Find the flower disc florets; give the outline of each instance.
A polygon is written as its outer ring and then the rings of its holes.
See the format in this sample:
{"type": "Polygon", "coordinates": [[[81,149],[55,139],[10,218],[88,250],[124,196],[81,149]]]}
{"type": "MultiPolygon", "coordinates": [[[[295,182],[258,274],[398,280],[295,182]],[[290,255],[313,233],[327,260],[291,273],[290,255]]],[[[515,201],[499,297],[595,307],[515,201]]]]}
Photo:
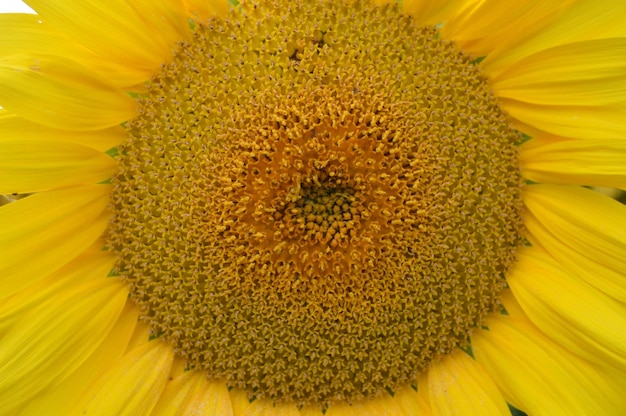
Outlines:
{"type": "Polygon", "coordinates": [[[520,239],[520,180],[514,143],[519,139],[492,97],[488,84],[467,56],[439,37],[435,28],[417,26],[394,6],[376,7],[364,2],[278,1],[268,4],[244,3],[225,19],[197,22],[190,42],[178,44],[174,58],[151,81],[148,96],[140,100],[139,115],[127,125],[131,136],[123,146],[112,201],[114,214],[109,243],[119,256],[117,267],[154,332],[163,335],[192,366],[256,396],[302,404],[361,399],[412,382],[434,359],[465,343],[470,332],[495,305],[520,239]]]}

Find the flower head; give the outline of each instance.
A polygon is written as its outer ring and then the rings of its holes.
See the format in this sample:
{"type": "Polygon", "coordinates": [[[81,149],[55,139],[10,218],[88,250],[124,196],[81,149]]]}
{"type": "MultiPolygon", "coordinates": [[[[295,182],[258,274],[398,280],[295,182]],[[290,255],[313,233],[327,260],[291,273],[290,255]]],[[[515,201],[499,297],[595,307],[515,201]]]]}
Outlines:
{"type": "Polygon", "coordinates": [[[530,1],[510,6],[498,1],[281,1],[233,4],[215,1],[31,1],[38,15],[0,15],[0,23],[10,34],[0,49],[0,187],[9,202],[0,208],[0,246],[6,254],[0,319],[0,408],[26,415],[62,399],[77,413],[110,414],[372,414],[509,414],[521,410],[530,414],[620,414],[626,407],[619,387],[626,378],[624,259],[626,255],[626,209],[616,201],[582,186],[626,187],[625,32],[617,23],[626,18],[626,8],[609,1],[530,1]]]}

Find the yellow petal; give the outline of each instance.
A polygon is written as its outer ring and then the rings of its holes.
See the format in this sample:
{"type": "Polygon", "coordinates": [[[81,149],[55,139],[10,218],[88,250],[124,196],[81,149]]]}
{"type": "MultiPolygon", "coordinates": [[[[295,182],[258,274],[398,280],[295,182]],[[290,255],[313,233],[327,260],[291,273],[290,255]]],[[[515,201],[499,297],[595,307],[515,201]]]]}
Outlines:
{"type": "Polygon", "coordinates": [[[115,126],[134,116],[136,106],[135,101],[122,91],[115,88],[99,78],[92,72],[73,61],[48,55],[13,55],[3,59],[0,65],[0,104],[13,113],[21,117],[50,127],[68,130],[95,130],[115,126]]]}
{"type": "Polygon", "coordinates": [[[109,62],[95,54],[73,40],[63,35],[49,25],[41,20],[40,16],[29,14],[0,14],[0,25],[3,29],[3,35],[0,39],[0,56],[8,56],[14,54],[46,54],[63,57],[77,62],[95,71],[109,82],[118,87],[133,87],[149,79],[150,73],[113,62],[109,62]]]}
{"type": "Polygon", "coordinates": [[[517,62],[513,67],[492,79],[492,87],[497,96],[525,102],[546,105],[602,105],[626,101],[626,66],[623,61],[626,54],[626,37],[594,40],[563,45],[541,51],[517,62]]]}
{"type": "Polygon", "coordinates": [[[478,408],[482,414],[491,415],[511,416],[506,402],[499,390],[486,371],[475,361],[462,351],[458,350],[446,356],[439,362],[433,364],[428,370],[427,378],[428,385],[429,400],[433,416],[475,416],[478,408]]]}
{"type": "Polygon", "coordinates": [[[114,265],[115,257],[112,253],[101,251],[101,242],[97,251],[89,250],[78,257],[56,272],[27,288],[3,300],[0,304],[0,334],[4,333],[26,313],[28,313],[46,300],[87,281],[106,278],[114,265]]]}
{"type": "Polygon", "coordinates": [[[540,140],[534,139],[520,146],[520,159],[523,175],[527,178],[534,181],[561,184],[575,184],[626,189],[626,141],[618,139],[576,140],[540,140]]]}
{"type": "Polygon", "coordinates": [[[116,169],[116,163],[114,159],[103,153],[91,148],[71,143],[54,143],[47,141],[8,140],[0,142],[0,193],[6,194],[17,193],[29,193],[70,186],[101,182],[111,177],[116,169]]]}
{"type": "Polygon", "coordinates": [[[239,416],[246,413],[252,405],[252,403],[248,400],[247,393],[240,389],[235,388],[229,391],[232,403],[234,415],[239,416]]]}
{"type": "Polygon", "coordinates": [[[100,416],[105,415],[128,416],[138,416],[149,415],[156,404],[167,381],[173,358],[173,349],[168,345],[160,340],[155,340],[139,346],[121,358],[115,367],[111,368],[85,395],[90,400],[86,407],[75,409],[75,414],[100,416]]]}
{"type": "Polygon", "coordinates": [[[403,409],[398,400],[397,400],[385,391],[380,396],[348,404],[344,402],[336,403],[331,403],[324,416],[342,416],[346,415],[363,416],[410,416],[403,409]]]}
{"type": "Polygon", "coordinates": [[[571,273],[607,295],[615,299],[626,303],[626,287],[624,284],[624,272],[616,271],[606,266],[596,259],[591,258],[580,254],[579,248],[571,246],[568,241],[564,240],[561,236],[555,235],[548,230],[543,224],[536,219],[534,215],[527,213],[525,216],[525,226],[529,232],[528,237],[533,246],[541,247],[557,260],[562,267],[571,273]]]}
{"type": "Polygon", "coordinates": [[[449,19],[459,13],[465,8],[473,7],[476,2],[472,0],[471,1],[465,0],[402,0],[402,8],[403,12],[413,17],[418,23],[438,24],[449,19]]]}
{"type": "Polygon", "coordinates": [[[217,16],[225,16],[229,9],[229,5],[227,0],[215,0],[211,1],[199,0],[184,0],[184,4],[188,12],[188,14],[201,21],[217,16]]]}
{"type": "MultiPolygon", "coordinates": [[[[234,415],[239,416],[269,416],[274,415],[297,416],[301,416],[301,414],[293,403],[280,403],[274,404],[269,400],[261,399],[257,399],[250,401],[246,392],[239,389],[233,389],[229,391],[234,415]]],[[[321,415],[321,409],[317,406],[312,406],[303,409],[303,413],[310,416],[321,415]]]]}
{"type": "MultiPolygon", "coordinates": [[[[351,406],[356,415],[363,416],[408,416],[409,414],[405,412],[399,401],[397,400],[386,392],[382,392],[380,396],[355,402],[351,406]]],[[[331,405],[325,415],[342,415],[337,406],[333,411],[333,405],[331,405]]]]}
{"type": "Polygon", "coordinates": [[[570,350],[600,365],[610,364],[622,371],[626,370],[626,306],[610,298],[579,279],[564,272],[550,255],[535,247],[520,249],[517,262],[510,272],[507,281],[514,295],[532,322],[552,339],[570,350]]]}
{"type": "Polygon", "coordinates": [[[247,405],[248,406],[239,407],[240,411],[234,411],[233,415],[240,416],[272,416],[276,415],[285,416],[301,416],[295,404],[287,402],[283,403],[272,403],[270,400],[256,399],[247,405]]]}
{"type": "Polygon", "coordinates": [[[96,349],[114,325],[126,302],[127,296],[127,287],[118,279],[97,279],[73,288],[48,300],[22,317],[3,338],[0,353],[0,408],[7,412],[18,407],[36,395],[45,388],[61,381],[78,368],[96,349]]]}
{"type": "Polygon", "coordinates": [[[68,404],[75,402],[76,398],[82,395],[102,374],[115,365],[122,356],[138,319],[138,309],[131,301],[127,301],[126,305],[119,318],[112,329],[106,336],[103,341],[93,354],[73,373],[67,378],[26,403],[25,407],[19,409],[18,414],[22,416],[68,416],[68,404]]]}
{"type": "Polygon", "coordinates": [[[137,325],[133,334],[129,342],[127,352],[129,352],[147,343],[151,342],[152,338],[149,325],[141,320],[137,325]]]}
{"type": "MultiPolygon", "coordinates": [[[[172,49],[176,43],[188,38],[191,33],[183,1],[161,0],[137,0],[130,2],[126,1],[141,20],[147,26],[157,32],[152,34],[154,41],[158,42],[166,53],[158,63],[163,63],[170,58],[172,49]]],[[[128,19],[131,16],[124,16],[128,19]]],[[[215,0],[210,0],[213,4],[215,0]]]]}
{"type": "MultiPolygon", "coordinates": [[[[501,45],[491,52],[480,65],[486,73],[494,77],[504,70],[515,67],[517,62],[527,56],[559,45],[590,40],[617,37],[623,37],[626,32],[626,3],[614,0],[570,1],[557,0],[544,2],[557,13],[548,13],[545,17],[529,25],[519,24],[511,29],[502,39],[501,45]]],[[[531,15],[532,20],[537,20],[531,15]]]]}
{"type": "Polygon", "coordinates": [[[182,2],[165,0],[128,2],[124,0],[109,0],[105,2],[98,0],[66,0],[52,3],[48,0],[26,0],[27,4],[34,9],[45,23],[49,24],[61,33],[88,48],[103,60],[113,62],[130,68],[133,72],[142,71],[146,80],[163,63],[171,56],[171,51],[175,42],[182,39],[179,29],[187,23],[182,2]]]}
{"type": "Polygon", "coordinates": [[[505,111],[514,118],[538,130],[565,137],[588,139],[611,139],[626,137],[626,125],[623,121],[626,117],[626,108],[622,105],[592,106],[538,105],[505,98],[501,98],[500,102],[505,111]]]}
{"type": "Polygon", "coordinates": [[[524,188],[523,198],[528,209],[545,228],[581,255],[589,258],[625,276],[626,270],[626,207],[614,200],[604,195],[584,188],[553,185],[534,185],[524,188]]]}
{"type": "Polygon", "coordinates": [[[565,9],[571,6],[574,0],[549,1],[537,0],[518,2],[504,2],[500,0],[486,0],[478,3],[473,7],[467,7],[451,19],[447,20],[440,30],[443,38],[454,40],[461,49],[476,56],[485,56],[501,48],[505,45],[511,46],[516,44],[520,38],[526,38],[549,25],[565,9]]]}
{"type": "Polygon", "coordinates": [[[209,381],[203,372],[191,370],[167,382],[166,386],[151,416],[179,416],[186,415],[191,416],[195,415],[200,416],[233,416],[232,406],[229,393],[224,382],[209,381]]]}
{"type": "Polygon", "coordinates": [[[320,408],[319,406],[313,405],[303,406],[299,411],[299,416],[324,416],[324,414],[320,408]]]}
{"type": "Polygon", "coordinates": [[[108,221],[108,215],[105,210],[108,204],[108,194],[111,186],[99,185],[90,185],[34,194],[0,208],[0,273],[3,277],[0,281],[0,298],[8,296],[56,271],[76,257],[99,238],[106,228],[108,221]]]}
{"type": "Polygon", "coordinates": [[[531,415],[570,416],[609,415],[620,415],[626,407],[626,401],[623,391],[623,375],[594,366],[551,341],[522,315],[510,313],[516,308],[511,307],[511,296],[503,296],[504,303],[510,315],[495,315],[487,321],[488,330],[476,331],[472,336],[472,348],[477,361],[485,368],[496,382],[507,400],[516,407],[531,415]]]}
{"type": "Polygon", "coordinates": [[[431,412],[428,401],[427,392],[426,388],[427,384],[426,378],[423,378],[423,383],[421,380],[418,384],[418,389],[416,392],[411,386],[403,386],[395,390],[394,398],[400,407],[407,416],[430,416],[431,412]]]}
{"type": "Polygon", "coordinates": [[[43,126],[24,119],[10,113],[5,109],[0,109],[0,143],[7,141],[22,140],[30,140],[54,142],[63,142],[74,143],[93,148],[100,151],[106,151],[119,145],[128,135],[122,127],[118,126],[102,130],[88,131],[78,131],[60,130],[43,126]]]}

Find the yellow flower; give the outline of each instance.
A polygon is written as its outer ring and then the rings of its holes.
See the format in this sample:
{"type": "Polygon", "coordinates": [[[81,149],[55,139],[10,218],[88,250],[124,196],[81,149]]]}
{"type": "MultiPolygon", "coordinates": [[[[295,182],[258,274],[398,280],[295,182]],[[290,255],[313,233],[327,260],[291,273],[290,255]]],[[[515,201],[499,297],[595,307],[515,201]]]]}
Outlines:
{"type": "Polygon", "coordinates": [[[0,193],[5,195],[0,211],[0,414],[5,415],[511,415],[622,415],[626,410],[626,207],[589,187],[626,188],[626,3],[613,0],[426,0],[382,1],[279,0],[230,4],[215,0],[28,0],[37,15],[0,14],[0,193]]]}

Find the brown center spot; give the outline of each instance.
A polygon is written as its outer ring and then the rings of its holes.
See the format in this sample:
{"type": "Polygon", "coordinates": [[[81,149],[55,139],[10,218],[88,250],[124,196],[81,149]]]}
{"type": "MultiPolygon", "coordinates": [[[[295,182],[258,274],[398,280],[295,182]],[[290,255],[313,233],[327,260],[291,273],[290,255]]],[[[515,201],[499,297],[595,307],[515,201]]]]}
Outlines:
{"type": "Polygon", "coordinates": [[[392,6],[376,7],[365,3],[284,1],[260,5],[245,3],[225,19],[196,24],[192,41],[180,44],[173,59],[151,82],[149,95],[140,101],[140,115],[129,123],[130,139],[124,144],[112,200],[114,218],[110,228],[110,246],[119,253],[117,267],[154,332],[166,338],[191,365],[256,396],[324,406],[334,400],[358,400],[413,381],[436,358],[466,344],[468,335],[496,305],[498,293],[506,284],[503,276],[521,239],[520,180],[514,143],[520,136],[507,123],[481,74],[454,44],[438,39],[436,29],[419,27],[392,6]]]}

